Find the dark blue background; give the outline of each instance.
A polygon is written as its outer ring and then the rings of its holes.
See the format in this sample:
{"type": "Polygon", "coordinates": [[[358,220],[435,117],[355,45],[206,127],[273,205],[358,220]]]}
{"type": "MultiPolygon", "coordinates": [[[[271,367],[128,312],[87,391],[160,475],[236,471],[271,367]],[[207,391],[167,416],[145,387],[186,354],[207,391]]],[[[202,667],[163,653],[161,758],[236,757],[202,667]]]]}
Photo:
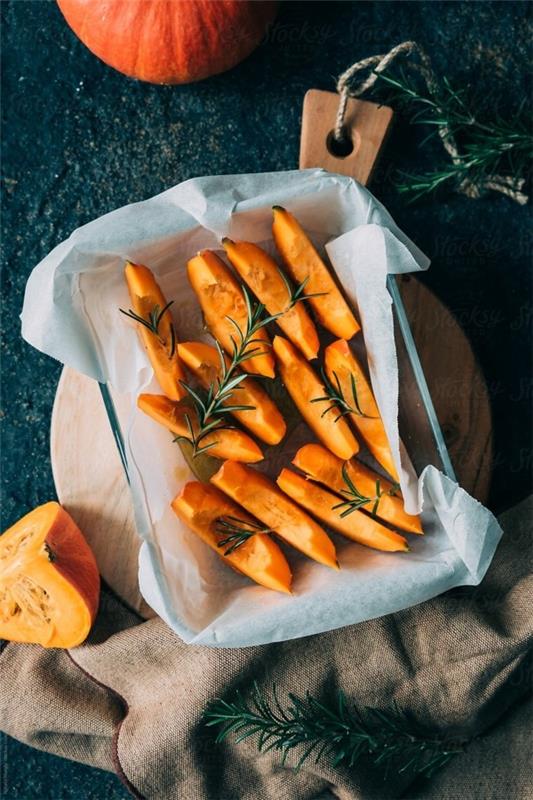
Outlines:
{"type": "MultiPolygon", "coordinates": [[[[308,87],[333,89],[335,76],[361,57],[385,51],[404,39],[415,39],[429,51],[437,71],[476,96],[478,103],[512,113],[527,91],[529,5],[521,2],[283,3],[276,25],[258,50],[236,69],[199,84],[182,87],[159,87],[133,82],[100,63],[76,40],[53,2],[1,2],[3,25],[3,191],[2,490],[3,528],[32,507],[55,496],[49,461],[49,420],[60,366],[23,343],[18,322],[25,282],[33,266],[76,227],[125,203],[141,200],[187,178],[197,175],[287,169],[297,166],[302,99],[308,87]]],[[[531,366],[529,333],[531,314],[531,214],[511,201],[496,194],[475,201],[453,194],[408,206],[394,188],[390,173],[396,169],[418,171],[437,164],[443,158],[439,143],[420,146],[425,133],[398,120],[385,154],[386,167],[377,177],[372,190],[384,201],[401,227],[434,261],[424,279],[455,313],[467,331],[486,376],[491,394],[495,431],[495,466],[489,506],[498,512],[531,491],[531,366]]],[[[0,796],[11,799],[116,798],[128,796],[114,777],[30,750],[4,737],[0,796]]]]}

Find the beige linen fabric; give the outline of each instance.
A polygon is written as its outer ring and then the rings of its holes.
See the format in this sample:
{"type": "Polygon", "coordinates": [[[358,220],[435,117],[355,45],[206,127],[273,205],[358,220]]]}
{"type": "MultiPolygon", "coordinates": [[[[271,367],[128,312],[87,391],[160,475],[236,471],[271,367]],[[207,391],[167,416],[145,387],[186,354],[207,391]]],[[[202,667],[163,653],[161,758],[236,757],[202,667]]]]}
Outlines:
{"type": "Polygon", "coordinates": [[[488,573],[480,587],[457,590],[416,607],[384,618],[304,639],[265,646],[233,650],[186,646],[158,619],[142,622],[109,593],[104,591],[99,616],[88,643],[69,652],[45,651],[35,646],[7,644],[1,656],[0,718],[3,731],[36,747],[107,769],[115,768],[134,794],[151,800],[310,800],[326,790],[341,800],[408,797],[430,800],[523,800],[532,796],[529,772],[531,711],[525,701],[530,689],[530,648],[532,628],[531,538],[532,498],[501,517],[504,536],[488,573]],[[388,707],[393,699],[429,728],[452,736],[473,738],[467,749],[430,781],[420,782],[408,774],[387,774],[365,761],[352,770],[308,763],[300,772],[281,767],[277,753],[258,754],[252,738],[237,746],[230,741],[215,747],[212,733],[201,721],[202,710],[211,699],[248,687],[253,679],[267,691],[276,682],[281,698],[289,691],[304,694],[307,689],[324,699],[340,688],[358,706],[388,707]]]}

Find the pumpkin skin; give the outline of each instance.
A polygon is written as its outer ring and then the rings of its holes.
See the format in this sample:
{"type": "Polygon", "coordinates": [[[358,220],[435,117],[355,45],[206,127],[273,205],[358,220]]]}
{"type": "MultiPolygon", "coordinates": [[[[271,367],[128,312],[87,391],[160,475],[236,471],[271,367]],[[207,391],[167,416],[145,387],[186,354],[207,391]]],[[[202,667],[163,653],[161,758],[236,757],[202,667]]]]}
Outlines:
{"type": "Polygon", "coordinates": [[[181,84],[194,82],[230,69],[249,55],[259,43],[277,11],[277,2],[250,2],[246,0],[128,0],[58,0],[58,5],[67,22],[77,36],[93,53],[110,66],[131,77],[157,84],[181,84]]]}
{"type": "Polygon", "coordinates": [[[49,502],[31,511],[0,536],[0,638],[14,641],[40,644],[45,647],[71,648],[81,644],[88,635],[98,608],[100,581],[97,565],[91,549],[73,519],[57,502],[49,502]]]}

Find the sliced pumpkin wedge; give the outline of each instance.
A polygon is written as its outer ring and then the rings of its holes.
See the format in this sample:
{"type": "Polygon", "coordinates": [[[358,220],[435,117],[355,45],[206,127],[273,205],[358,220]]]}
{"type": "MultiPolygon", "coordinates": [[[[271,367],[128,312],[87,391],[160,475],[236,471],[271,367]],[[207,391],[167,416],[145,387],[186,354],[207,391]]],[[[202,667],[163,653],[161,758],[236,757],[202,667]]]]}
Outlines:
{"type": "Polygon", "coordinates": [[[307,282],[303,291],[307,294],[325,294],[311,298],[309,301],[321,325],[336,336],[350,339],[360,330],[360,326],[335,282],[330,272],[310,240],[294,216],[281,206],[273,206],[273,236],[277,249],[293,279],[298,283],[307,282]]]}
{"type": "Polygon", "coordinates": [[[344,398],[354,409],[350,415],[350,419],[364,440],[369,450],[378,462],[394,480],[398,482],[398,476],[383,423],[370,385],[361,366],[345,340],[341,339],[332,343],[326,348],[324,358],[325,368],[328,379],[335,386],[339,384],[344,398]]]}
{"type": "Polygon", "coordinates": [[[180,381],[186,377],[176,349],[177,342],[171,314],[166,300],[151,270],[145,266],[126,262],[125,275],[134,314],[145,322],[137,322],[137,328],[158,382],[164,394],[172,400],[179,400],[186,395],[180,381]]]}
{"type": "Polygon", "coordinates": [[[253,531],[258,523],[224,494],[213,486],[194,481],[186,484],[171,504],[176,515],[228,564],[257,583],[269,589],[290,594],[291,572],[283,552],[267,533],[254,533],[237,547],[232,548],[230,542],[225,542],[227,535],[220,527],[221,520],[230,518],[238,523],[245,530],[253,531]]]}
{"type": "Polygon", "coordinates": [[[368,498],[368,502],[361,505],[362,509],[371,513],[377,502],[375,516],[396,527],[414,534],[423,534],[420,516],[405,513],[401,492],[391,483],[357,460],[343,461],[335,456],[320,444],[311,443],[303,446],[297,452],[292,463],[309,477],[337,493],[343,500],[353,495],[343,476],[343,466],[350,482],[360,495],[368,498]]]}
{"type": "MultiPolygon", "coordinates": [[[[189,280],[201,306],[208,329],[228,354],[233,355],[234,343],[239,344],[239,335],[231,319],[235,322],[242,334],[246,332],[247,314],[244,294],[235,277],[223,261],[213,251],[205,250],[187,262],[187,269],[189,280]]],[[[243,371],[271,378],[274,377],[274,359],[270,349],[270,340],[264,328],[260,328],[254,336],[254,342],[249,345],[247,353],[256,350],[256,355],[242,362],[243,371]]]]}
{"type": "Polygon", "coordinates": [[[277,479],[278,486],[290,497],[309,512],[332,529],[352,540],[366,546],[383,551],[408,551],[408,544],[404,537],[382,525],[372,517],[356,509],[346,516],[341,516],[341,509],[335,507],[339,502],[339,498],[318,485],[287,469],[283,469],[277,479]]]}
{"type": "MultiPolygon", "coordinates": [[[[163,395],[141,394],[137,400],[138,408],[177,436],[192,441],[186,418],[188,416],[195,433],[197,429],[197,423],[194,410],[188,405],[171,401],[163,395]]],[[[209,447],[208,455],[222,459],[230,458],[251,463],[263,460],[263,454],[255,441],[245,433],[239,430],[230,428],[223,428],[207,434],[200,442],[202,448],[209,447]]]]}
{"type": "MultiPolygon", "coordinates": [[[[245,378],[233,391],[231,398],[227,401],[226,405],[252,406],[246,410],[232,412],[234,417],[245,427],[269,445],[277,445],[286,433],[286,425],[282,415],[273,401],[257,381],[251,378],[245,378]]],[[[208,388],[219,380],[222,372],[219,352],[213,346],[199,342],[179,343],[178,350],[182,361],[204,387],[208,388]]],[[[226,356],[226,365],[230,359],[226,356]]]]}
{"type": "Polygon", "coordinates": [[[303,303],[299,302],[291,306],[291,294],[287,282],[275,261],[261,248],[253,243],[241,241],[234,242],[226,237],[221,241],[231,263],[251,290],[271,315],[281,314],[276,321],[285,334],[299,349],[308,360],[316,358],[319,348],[319,340],[315,326],[303,303]]]}
{"type": "Polygon", "coordinates": [[[327,566],[338,569],[334,544],[322,528],[297,505],[291,500],[268,478],[260,472],[233,461],[226,461],[215,475],[211,476],[211,482],[267,526],[272,531],[289,544],[310,558],[327,566]]]}
{"type": "Polygon", "coordinates": [[[97,612],[99,598],[100,580],[95,558],[83,535],[69,514],[56,502],[50,502],[36,508],[17,522],[0,536],[0,639],[39,644],[47,648],[70,648],[79,645],[86,639],[97,612]]]}
{"type": "Polygon", "coordinates": [[[334,411],[325,413],[324,405],[316,400],[325,396],[326,390],[323,384],[311,366],[288,340],[277,335],[272,344],[277,359],[281,377],[286,388],[304,419],[328,449],[340,458],[349,459],[359,451],[359,445],[346,420],[334,411]]]}

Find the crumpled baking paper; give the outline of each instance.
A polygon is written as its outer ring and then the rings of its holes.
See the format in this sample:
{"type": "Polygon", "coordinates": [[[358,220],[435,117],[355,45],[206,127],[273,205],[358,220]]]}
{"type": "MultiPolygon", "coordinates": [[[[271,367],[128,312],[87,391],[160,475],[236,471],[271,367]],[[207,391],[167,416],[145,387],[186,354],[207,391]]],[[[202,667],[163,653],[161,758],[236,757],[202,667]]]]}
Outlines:
{"type": "MultiPolygon", "coordinates": [[[[387,212],[366,189],[351,179],[319,170],[195,178],[146,201],[122,207],[76,230],[34,269],[28,281],[22,315],[22,336],[33,346],[128,397],[129,414],[119,419],[125,443],[138,533],[143,539],[139,567],[140,588],[146,600],[186,642],[225,647],[240,647],[290,639],[341,627],[410,607],[458,585],[477,584],[485,574],[502,532],[492,514],[433,465],[428,465],[418,480],[400,449],[397,420],[399,387],[391,301],[386,285],[387,275],[425,270],[429,261],[399,230],[387,212]],[[342,569],[338,573],[290,551],[289,558],[294,575],[293,596],[284,596],[259,587],[231,570],[174,516],[169,503],[192,474],[171,435],[135,408],[139,391],[158,391],[151,368],[132,325],[117,309],[130,307],[122,270],[126,259],[146,264],[154,271],[166,297],[175,301],[171,309],[180,340],[206,339],[200,312],[186,277],[185,262],[201,248],[219,249],[222,236],[251,240],[271,251],[271,205],[280,204],[294,212],[317,245],[325,247],[337,274],[361,319],[373,387],[399,472],[407,510],[422,513],[425,536],[410,536],[410,554],[380,553],[334,536],[342,569]]],[[[294,454],[295,442],[286,443],[288,459],[294,454]]]]}

